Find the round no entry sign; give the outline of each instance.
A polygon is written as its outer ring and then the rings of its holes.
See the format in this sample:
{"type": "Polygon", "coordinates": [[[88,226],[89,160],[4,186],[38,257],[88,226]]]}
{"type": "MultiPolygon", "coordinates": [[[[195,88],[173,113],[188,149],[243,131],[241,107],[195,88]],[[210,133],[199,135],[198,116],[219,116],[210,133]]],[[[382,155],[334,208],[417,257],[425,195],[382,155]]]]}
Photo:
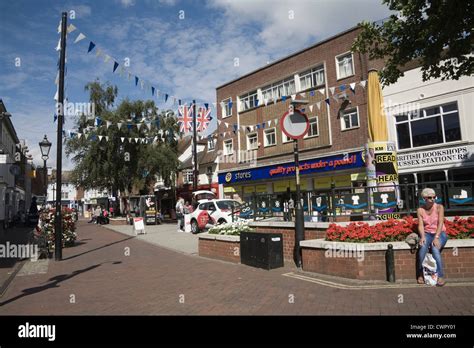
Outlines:
{"type": "Polygon", "coordinates": [[[308,131],[309,127],[309,122],[308,118],[305,114],[298,110],[294,110],[293,112],[288,111],[284,114],[280,120],[280,125],[282,130],[289,138],[294,139],[298,139],[304,137],[308,131]]]}

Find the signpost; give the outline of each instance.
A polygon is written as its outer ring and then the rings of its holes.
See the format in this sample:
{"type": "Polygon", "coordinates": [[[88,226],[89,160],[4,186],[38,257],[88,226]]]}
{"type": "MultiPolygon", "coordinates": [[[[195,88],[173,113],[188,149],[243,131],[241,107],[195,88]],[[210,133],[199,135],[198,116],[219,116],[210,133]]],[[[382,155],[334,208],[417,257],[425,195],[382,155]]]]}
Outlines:
{"type": "Polygon", "coordinates": [[[301,199],[299,169],[298,139],[303,138],[308,131],[309,125],[309,121],[306,115],[300,111],[295,109],[295,105],[299,104],[303,105],[309,102],[305,100],[295,100],[291,102],[289,110],[284,114],[280,120],[280,125],[283,132],[289,137],[294,140],[294,157],[295,167],[296,189],[295,220],[295,240],[294,259],[297,267],[302,268],[302,261],[300,243],[304,238],[304,218],[301,199]]]}

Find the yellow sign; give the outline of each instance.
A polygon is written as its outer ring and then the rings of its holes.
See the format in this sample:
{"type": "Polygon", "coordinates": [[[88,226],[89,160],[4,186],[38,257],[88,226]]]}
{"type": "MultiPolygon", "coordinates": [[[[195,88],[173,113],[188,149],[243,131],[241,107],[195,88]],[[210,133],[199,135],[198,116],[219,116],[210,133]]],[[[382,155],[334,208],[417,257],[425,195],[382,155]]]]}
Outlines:
{"type": "Polygon", "coordinates": [[[244,186],[244,193],[251,193],[255,192],[255,186],[244,186]]]}
{"type": "Polygon", "coordinates": [[[348,173],[347,175],[334,176],[333,179],[336,188],[337,187],[350,187],[352,184],[351,177],[348,173]]]}
{"type": "MultiPolygon", "coordinates": [[[[307,184],[307,180],[305,179],[300,179],[300,190],[302,191],[306,191],[308,186],[307,184]]],[[[291,180],[290,183],[290,187],[291,191],[296,191],[296,182],[295,180],[291,180]]]]}
{"type": "Polygon", "coordinates": [[[331,176],[327,176],[325,177],[319,177],[314,179],[314,189],[318,189],[329,188],[331,187],[332,178],[331,176]]]}
{"type": "Polygon", "coordinates": [[[273,191],[276,192],[286,192],[288,187],[289,187],[289,181],[278,181],[273,183],[273,191]]]}
{"type": "Polygon", "coordinates": [[[265,184],[261,185],[256,185],[256,192],[259,193],[263,193],[267,192],[267,185],[265,184]]]}
{"type": "Polygon", "coordinates": [[[235,193],[236,191],[235,187],[231,186],[226,186],[228,187],[224,187],[224,192],[227,193],[235,193]]]}
{"type": "Polygon", "coordinates": [[[366,174],[365,172],[363,173],[357,173],[351,174],[351,180],[354,181],[365,181],[366,179],[366,174]]]}

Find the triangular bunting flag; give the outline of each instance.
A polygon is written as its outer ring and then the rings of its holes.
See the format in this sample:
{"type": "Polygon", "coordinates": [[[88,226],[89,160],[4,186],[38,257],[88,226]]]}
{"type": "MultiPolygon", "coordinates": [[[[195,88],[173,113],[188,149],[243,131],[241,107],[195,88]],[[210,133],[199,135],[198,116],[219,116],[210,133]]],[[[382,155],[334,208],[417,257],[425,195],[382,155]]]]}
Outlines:
{"type": "Polygon", "coordinates": [[[121,137],[121,142],[123,143],[125,139],[124,137],[121,137]]]}
{"type": "Polygon", "coordinates": [[[296,94],[292,94],[291,97],[292,100],[294,101],[296,97],[296,94]]]}
{"type": "Polygon", "coordinates": [[[309,105],[310,112],[314,111],[313,110],[314,105],[309,105]]]}
{"type": "Polygon", "coordinates": [[[95,45],[91,40],[90,42],[88,50],[88,53],[92,51],[94,49],[95,45]]]}
{"type": "Polygon", "coordinates": [[[339,85],[339,88],[341,92],[345,91],[346,87],[345,85],[341,85],[340,87],[339,85]]]}
{"type": "Polygon", "coordinates": [[[136,125],[138,130],[140,130],[140,129],[142,125],[141,123],[137,124],[136,125]]]}
{"type": "Polygon", "coordinates": [[[136,75],[135,77],[135,85],[138,86],[138,83],[139,79],[136,75]]]}
{"type": "Polygon", "coordinates": [[[137,142],[138,144],[139,138],[134,138],[136,144],[137,142]]]}
{"type": "Polygon", "coordinates": [[[350,88],[353,93],[355,93],[355,87],[356,83],[350,83],[350,88]]]}
{"type": "Polygon", "coordinates": [[[116,69],[118,68],[119,64],[118,62],[114,61],[113,73],[115,73],[116,69]]]}
{"type": "Polygon", "coordinates": [[[102,54],[102,50],[103,49],[99,48],[98,49],[96,52],[96,57],[100,57],[102,54]]]}
{"type": "Polygon", "coordinates": [[[61,39],[59,39],[58,43],[55,49],[57,51],[59,51],[61,48],[61,39]]]}
{"type": "Polygon", "coordinates": [[[329,90],[330,88],[331,95],[333,95],[335,90],[335,87],[330,87],[329,90]]]}
{"type": "Polygon", "coordinates": [[[153,97],[155,92],[155,87],[152,86],[151,88],[152,94],[153,97]]]}
{"type": "Polygon", "coordinates": [[[82,139],[80,138],[84,135],[82,133],[78,133],[78,139],[82,139]]]}
{"type": "Polygon", "coordinates": [[[315,91],[313,90],[311,91],[310,92],[310,96],[315,96],[315,91]]]}
{"type": "Polygon", "coordinates": [[[269,127],[271,126],[271,120],[270,120],[267,122],[269,127]]]}
{"type": "Polygon", "coordinates": [[[118,122],[117,125],[118,129],[120,130],[122,126],[123,123],[122,122],[118,122]]]}
{"type": "Polygon", "coordinates": [[[67,28],[67,32],[68,34],[76,30],[77,28],[72,24],[70,24],[67,28]]]}
{"type": "Polygon", "coordinates": [[[80,41],[86,38],[86,36],[82,33],[80,33],[76,38],[74,42],[74,44],[75,44],[80,41]]]}
{"type": "Polygon", "coordinates": [[[287,97],[286,96],[282,96],[281,99],[284,103],[285,102],[287,97]]]}
{"type": "Polygon", "coordinates": [[[264,103],[266,107],[268,104],[268,99],[264,99],[264,103]]]}
{"type": "Polygon", "coordinates": [[[360,84],[364,89],[366,85],[366,83],[368,81],[365,80],[363,81],[361,81],[360,84]]]}
{"type": "Polygon", "coordinates": [[[316,105],[318,109],[319,111],[320,109],[320,103],[322,102],[317,102],[316,105]]]}
{"type": "Polygon", "coordinates": [[[301,95],[304,99],[306,97],[306,93],[302,92],[304,93],[300,93],[300,97],[301,95]]]}
{"type": "Polygon", "coordinates": [[[323,88],[319,89],[318,92],[324,96],[325,96],[325,89],[323,88]]]}
{"type": "Polygon", "coordinates": [[[151,131],[151,128],[152,124],[150,123],[146,123],[146,125],[149,131],[151,131]]]}
{"type": "Polygon", "coordinates": [[[108,142],[109,140],[109,136],[105,136],[106,141],[108,142]]]}
{"type": "Polygon", "coordinates": [[[109,128],[112,124],[112,122],[110,121],[106,121],[106,128],[109,129],[109,128]]]}
{"type": "Polygon", "coordinates": [[[99,137],[99,141],[101,141],[103,137],[102,135],[97,136],[99,137]]]}
{"type": "Polygon", "coordinates": [[[326,98],[325,101],[327,104],[328,105],[330,105],[330,99],[328,98],[326,98]]]}

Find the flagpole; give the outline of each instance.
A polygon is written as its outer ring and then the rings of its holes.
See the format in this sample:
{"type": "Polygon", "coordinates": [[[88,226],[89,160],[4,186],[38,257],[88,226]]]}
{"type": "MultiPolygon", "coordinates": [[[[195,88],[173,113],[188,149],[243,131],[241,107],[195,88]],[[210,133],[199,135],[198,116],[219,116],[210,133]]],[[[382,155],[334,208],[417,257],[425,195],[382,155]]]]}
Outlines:
{"type": "Polygon", "coordinates": [[[198,173],[197,153],[197,143],[196,114],[196,103],[194,99],[193,101],[193,158],[194,162],[193,175],[193,191],[197,191],[198,178],[199,172],[198,173]]]}
{"type": "Polygon", "coordinates": [[[62,257],[62,225],[61,204],[62,170],[62,137],[64,113],[64,86],[65,64],[66,39],[67,29],[67,12],[62,12],[61,35],[59,74],[58,99],[59,107],[58,113],[57,140],[57,152],[56,175],[56,200],[55,209],[56,207],[55,216],[55,261],[61,261],[62,257]]]}

